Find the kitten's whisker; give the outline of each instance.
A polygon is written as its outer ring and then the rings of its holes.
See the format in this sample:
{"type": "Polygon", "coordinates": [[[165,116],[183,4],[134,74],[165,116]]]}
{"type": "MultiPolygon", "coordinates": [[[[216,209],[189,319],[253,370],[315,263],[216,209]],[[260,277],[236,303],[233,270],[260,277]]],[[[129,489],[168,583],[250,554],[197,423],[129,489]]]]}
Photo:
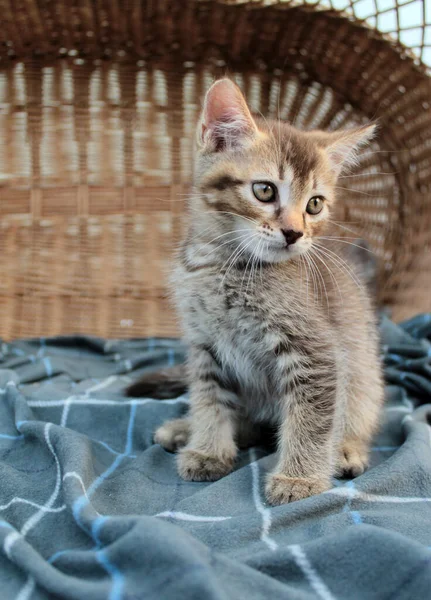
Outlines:
{"type": "MultiPolygon", "coordinates": [[[[221,234],[212,239],[207,242],[205,242],[205,246],[212,243],[221,237],[242,232],[250,232],[250,229],[246,228],[242,229],[235,229],[221,234]]],[[[204,242],[206,237],[202,235],[202,242],[204,242]]],[[[207,228],[208,229],[213,229],[212,225],[207,228]]],[[[201,232],[203,234],[205,230],[201,232]]]]}
{"type": "MultiPolygon", "coordinates": [[[[212,229],[215,225],[210,225],[201,231],[198,231],[196,235],[193,236],[188,238],[191,241],[195,240],[196,238],[200,236],[207,231],[212,229]]],[[[205,214],[211,213],[214,217],[218,216],[219,212],[223,212],[225,211],[218,211],[218,212],[212,211],[208,211],[196,210],[197,213],[201,214],[205,211],[205,214]]],[[[247,231],[251,233],[253,233],[253,229],[249,229],[243,228],[245,229],[236,229],[235,232],[243,231],[247,231]]],[[[245,219],[249,220],[253,222],[252,220],[247,218],[248,217],[242,217],[245,219]]],[[[260,225],[257,221],[252,224],[260,225]]],[[[222,235],[226,235],[231,232],[227,232],[227,233],[222,235]]],[[[230,214],[236,214],[234,213],[227,213],[230,214]]]]}
{"type": "Polygon", "coordinates": [[[246,250],[250,246],[253,241],[255,236],[259,234],[255,234],[248,240],[246,240],[239,245],[239,247],[234,250],[226,262],[222,266],[219,273],[222,273],[224,267],[228,264],[228,266],[225,272],[219,287],[219,290],[222,286],[230,270],[233,266],[235,262],[246,250]]]}
{"type": "Polygon", "coordinates": [[[222,281],[221,284],[222,285],[228,274],[230,272],[234,265],[237,260],[245,253],[250,246],[252,242],[253,241],[250,241],[244,245],[238,253],[234,256],[227,269],[224,276],[222,281]]]}
{"type": "Polygon", "coordinates": [[[359,177],[368,177],[372,176],[389,175],[393,175],[397,173],[391,172],[380,172],[376,173],[372,172],[373,173],[362,173],[350,175],[343,176],[339,176],[338,179],[354,178],[359,177]]]}
{"type": "Polygon", "coordinates": [[[245,292],[246,296],[251,282],[253,286],[253,279],[252,279],[254,267],[257,256],[257,250],[261,243],[261,239],[258,242],[258,247],[253,249],[253,251],[252,255],[253,259],[251,264],[250,273],[248,279],[246,288],[245,292]]]}
{"type": "Polygon", "coordinates": [[[256,270],[257,261],[259,260],[259,256],[260,248],[263,242],[263,238],[259,238],[257,248],[254,249],[253,253],[254,257],[251,265],[251,269],[246,289],[246,295],[247,293],[249,288],[250,282],[253,286],[254,284],[254,275],[257,269],[256,270]]]}
{"type": "MultiPolygon", "coordinates": [[[[255,248],[253,248],[249,258],[246,264],[241,282],[240,289],[240,294],[242,291],[242,289],[245,277],[247,272],[248,266],[252,260],[254,256],[255,248]]],[[[252,266],[251,267],[252,269],[252,266]]]]}
{"type": "Polygon", "coordinates": [[[234,235],[243,232],[250,233],[250,229],[239,229],[241,230],[237,230],[226,232],[217,236],[208,242],[203,245],[200,249],[201,250],[202,250],[207,246],[214,243],[217,240],[228,235],[234,235]]]}
{"type": "Polygon", "coordinates": [[[308,316],[310,309],[310,279],[307,267],[307,262],[303,256],[301,256],[302,265],[304,266],[305,276],[305,283],[307,287],[307,316],[308,316]]]}
{"type": "Polygon", "coordinates": [[[329,312],[329,300],[327,292],[326,284],[322,275],[316,263],[310,253],[309,257],[316,270],[316,273],[322,284],[326,299],[328,314],[329,312]]]}
{"type": "MultiPolygon", "coordinates": [[[[196,223],[191,224],[189,228],[189,232],[196,230],[196,234],[190,237],[186,237],[188,241],[192,241],[201,236],[203,237],[206,232],[214,229],[214,223],[212,223],[203,229],[200,229],[199,222],[194,222],[196,223]]],[[[204,213],[207,214],[212,211],[206,211],[196,210],[197,213],[201,215],[204,213]]],[[[247,229],[237,229],[233,231],[251,231],[253,230],[247,229]]],[[[217,213],[213,212],[212,215],[217,216],[217,213]]]]}
{"type": "MultiPolygon", "coordinates": [[[[205,232],[210,230],[213,229],[213,225],[209,225],[209,226],[202,230],[197,232],[196,235],[194,235],[190,237],[187,236],[186,240],[189,242],[193,241],[194,240],[198,237],[205,233],[205,232]]],[[[191,231],[191,230],[192,229],[188,230],[191,231]]]]}
{"type": "Polygon", "coordinates": [[[320,282],[317,276],[316,270],[316,266],[312,260],[310,255],[308,258],[310,262],[312,270],[316,279],[317,297],[317,301],[318,305],[321,301],[323,304],[323,297],[322,288],[320,284],[320,282]]]}
{"type": "Polygon", "coordinates": [[[205,258],[209,256],[218,250],[219,250],[224,246],[228,245],[236,241],[244,239],[249,237],[249,233],[247,232],[248,233],[244,233],[237,237],[233,239],[230,239],[218,245],[210,251],[205,254],[205,258]]]}
{"type": "Polygon", "coordinates": [[[342,222],[338,221],[334,221],[328,220],[328,222],[340,225],[346,224],[350,224],[352,225],[356,224],[359,225],[363,225],[363,222],[361,221],[347,221],[343,219],[343,221],[342,222]]]}
{"type": "Polygon", "coordinates": [[[223,269],[227,264],[227,268],[225,272],[219,285],[219,293],[221,293],[224,281],[230,269],[230,266],[234,263],[236,256],[240,256],[243,251],[246,247],[248,241],[240,242],[240,245],[234,250],[232,252],[229,257],[222,266],[219,271],[221,275],[223,273],[223,269]]]}
{"type": "Polygon", "coordinates": [[[307,313],[307,317],[309,314],[309,280],[307,268],[307,264],[305,260],[304,261],[302,256],[301,258],[301,264],[303,264],[305,272],[306,293],[307,313]]]}
{"type": "Polygon", "coordinates": [[[356,234],[357,232],[356,233],[353,229],[346,227],[346,226],[335,221],[328,220],[328,222],[343,229],[352,233],[356,234]]]}
{"type": "Polygon", "coordinates": [[[218,214],[227,214],[232,215],[246,220],[256,225],[260,225],[260,223],[256,220],[249,217],[243,216],[245,215],[240,215],[236,213],[227,211],[217,211],[218,214]]]}
{"type": "Polygon", "coordinates": [[[334,186],[334,189],[340,190],[347,191],[350,193],[357,193],[365,195],[369,197],[376,197],[376,195],[374,194],[370,194],[366,192],[352,188],[347,188],[339,186],[334,186]]]}
{"type": "Polygon", "coordinates": [[[375,252],[369,249],[354,243],[350,242],[345,238],[337,238],[325,237],[319,236],[319,237],[315,239],[328,240],[334,240],[338,243],[344,243],[361,249],[368,252],[373,255],[376,256],[375,252]]]}
{"type": "MultiPolygon", "coordinates": [[[[263,288],[263,277],[262,262],[263,264],[262,256],[260,263],[260,277],[261,285],[263,288]]],[[[268,243],[265,239],[264,242],[266,245],[265,252],[267,252],[269,247],[269,241],[268,243]]]]}
{"type": "Polygon", "coordinates": [[[338,255],[327,248],[322,246],[315,242],[315,246],[320,249],[321,252],[330,260],[349,276],[352,280],[358,287],[362,293],[365,293],[363,287],[357,278],[356,275],[349,265],[338,255]]]}
{"type": "Polygon", "coordinates": [[[316,280],[314,271],[311,263],[307,254],[303,255],[310,269],[310,273],[313,285],[313,303],[315,306],[318,295],[316,291],[316,280]]]}
{"type": "Polygon", "coordinates": [[[315,278],[317,294],[316,295],[315,302],[315,306],[319,304],[323,300],[322,296],[322,292],[318,278],[317,278],[315,266],[313,264],[310,259],[310,256],[308,256],[309,263],[315,278]]]}
{"type": "Polygon", "coordinates": [[[302,255],[299,255],[298,260],[300,272],[300,276],[301,292],[303,288],[303,259],[302,255]]]}
{"type": "Polygon", "coordinates": [[[317,276],[316,271],[315,265],[313,263],[310,256],[308,256],[308,257],[310,264],[310,268],[311,268],[315,278],[316,284],[317,295],[316,296],[316,300],[318,304],[323,300],[321,286],[320,287],[320,282],[317,276]]]}
{"type": "Polygon", "coordinates": [[[325,267],[337,288],[340,298],[341,303],[344,304],[344,299],[342,295],[340,287],[337,280],[332,271],[326,263],[320,254],[321,253],[320,248],[315,247],[311,247],[310,251],[313,252],[316,257],[324,266],[325,267]]]}
{"type": "Polygon", "coordinates": [[[319,236],[313,239],[319,239],[336,240],[334,241],[341,240],[358,240],[358,236],[349,236],[342,235],[338,236],[319,236]]]}
{"type": "Polygon", "coordinates": [[[319,275],[320,275],[318,267],[317,267],[315,262],[312,258],[311,253],[310,253],[309,257],[312,264],[313,264],[314,270],[316,274],[316,278],[318,282],[319,290],[319,300],[321,303],[323,309],[323,300],[324,302],[322,286],[319,275]]]}
{"type": "Polygon", "coordinates": [[[250,240],[245,240],[239,244],[232,252],[228,258],[222,266],[221,265],[220,272],[222,272],[225,266],[229,263],[230,263],[230,259],[240,250],[243,245],[244,244],[250,240]]]}
{"type": "MultiPolygon", "coordinates": [[[[259,256],[260,250],[263,245],[264,241],[264,238],[261,238],[258,243],[257,250],[256,248],[255,254],[256,252],[256,257],[252,264],[252,274],[254,269],[254,274],[252,279],[251,281],[252,285],[255,285],[255,277],[257,273],[257,265],[259,261],[259,256]]],[[[247,293],[249,284],[247,284],[246,293],[247,293]]]]}
{"type": "MultiPolygon", "coordinates": [[[[313,290],[312,297],[310,292],[310,301],[314,302],[315,292],[314,284],[313,275],[311,271],[310,264],[308,258],[307,253],[303,255],[304,260],[304,264],[306,271],[307,279],[308,283],[310,283],[310,279],[313,286],[313,290]]],[[[309,288],[307,286],[307,293],[309,292],[309,288]]]]}
{"type": "MultiPolygon", "coordinates": [[[[251,265],[250,268],[250,273],[247,281],[247,285],[245,290],[245,294],[247,295],[253,272],[253,269],[256,257],[257,248],[253,248],[251,257],[252,259],[251,265]]],[[[258,242],[258,246],[259,246],[261,241],[259,238],[258,242]]]]}

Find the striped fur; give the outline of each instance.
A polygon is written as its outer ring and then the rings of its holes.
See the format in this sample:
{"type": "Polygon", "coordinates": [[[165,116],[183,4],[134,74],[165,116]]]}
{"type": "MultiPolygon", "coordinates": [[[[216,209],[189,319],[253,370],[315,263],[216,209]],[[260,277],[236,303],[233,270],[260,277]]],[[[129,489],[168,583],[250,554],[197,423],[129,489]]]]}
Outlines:
{"type": "Polygon", "coordinates": [[[329,489],[331,476],[338,472],[361,473],[366,466],[370,439],[377,425],[383,394],[374,311],[357,261],[348,262],[347,243],[322,238],[336,197],[336,181],[343,160],[351,161],[356,148],[371,134],[363,130],[336,135],[302,133],[285,124],[252,121],[238,89],[226,79],[214,84],[207,96],[197,154],[195,188],[190,203],[188,231],[177,258],[172,284],[176,305],[183,324],[184,337],[189,346],[188,372],[191,406],[186,419],[163,425],[156,434],[156,440],[169,449],[178,449],[179,475],[188,480],[215,480],[232,470],[239,445],[249,436],[251,444],[256,440],[256,426],[268,424],[278,429],[278,462],[266,485],[267,498],[273,505],[295,500],[329,489]],[[251,184],[255,181],[273,181],[281,193],[277,203],[262,204],[251,195],[251,184]],[[309,198],[317,193],[325,197],[323,214],[311,216],[304,211],[309,198]],[[286,248],[282,228],[300,230],[304,235],[293,245],[286,248]],[[227,102],[229,111],[228,136],[223,144],[224,116],[227,102]]]}

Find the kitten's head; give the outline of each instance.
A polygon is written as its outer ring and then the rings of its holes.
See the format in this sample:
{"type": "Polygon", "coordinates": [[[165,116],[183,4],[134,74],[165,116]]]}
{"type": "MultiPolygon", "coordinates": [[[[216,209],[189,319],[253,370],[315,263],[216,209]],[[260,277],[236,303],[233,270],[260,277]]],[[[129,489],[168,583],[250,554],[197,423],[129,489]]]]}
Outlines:
{"type": "Polygon", "coordinates": [[[253,255],[266,262],[279,262],[304,253],[311,247],[313,238],[321,233],[330,216],[331,208],[335,200],[336,182],[338,175],[345,166],[354,163],[357,149],[373,136],[374,125],[346,131],[327,133],[319,131],[302,132],[283,122],[254,119],[240,90],[230,79],[221,79],[213,84],[207,93],[197,134],[198,146],[195,169],[195,186],[198,193],[192,199],[202,217],[202,221],[215,237],[220,234],[223,245],[241,246],[241,256],[246,257],[253,255]]]}

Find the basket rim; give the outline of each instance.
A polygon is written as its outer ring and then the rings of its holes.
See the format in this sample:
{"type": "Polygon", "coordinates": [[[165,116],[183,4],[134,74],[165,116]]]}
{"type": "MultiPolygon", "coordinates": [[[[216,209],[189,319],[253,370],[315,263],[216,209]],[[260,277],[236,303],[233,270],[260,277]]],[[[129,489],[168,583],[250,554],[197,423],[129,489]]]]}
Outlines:
{"type": "MultiPolygon", "coordinates": [[[[189,0],[193,2],[216,2],[214,3],[235,6],[247,6],[249,10],[271,7],[280,10],[287,10],[295,8],[299,8],[305,12],[310,12],[324,14],[328,16],[339,17],[349,21],[353,24],[367,30],[371,36],[378,40],[383,40],[393,47],[402,54],[406,54],[414,63],[414,65],[424,71],[427,75],[431,75],[431,65],[428,65],[415,55],[412,49],[393,37],[388,33],[382,32],[377,28],[370,25],[367,21],[349,13],[344,9],[338,9],[320,4],[318,0],[313,3],[306,0],[189,0]]],[[[398,9],[401,7],[397,4],[394,10],[398,9]]]]}
{"type": "MultiPolygon", "coordinates": [[[[317,3],[309,3],[302,0],[186,0],[188,6],[221,5],[235,9],[270,12],[275,11],[298,11],[320,15],[326,18],[335,19],[348,23],[357,30],[361,31],[370,38],[376,41],[380,41],[392,48],[402,61],[410,61],[412,70],[431,78],[431,65],[429,66],[416,56],[412,50],[387,33],[382,32],[357,16],[350,14],[345,10],[327,7],[317,3]]],[[[75,42],[66,47],[53,47],[47,50],[42,50],[31,46],[12,49],[5,46],[0,49],[0,70],[6,69],[17,62],[25,62],[32,59],[46,61],[57,60],[68,56],[73,52],[74,59],[103,59],[107,61],[128,62],[132,59],[150,61],[143,51],[134,45],[125,50],[123,55],[110,58],[103,55],[104,43],[98,43],[98,51],[91,54],[79,47],[79,42],[75,42]]],[[[148,0],[143,0],[143,5],[147,4],[148,0]]],[[[111,43],[114,47],[117,42],[111,43]]]]}

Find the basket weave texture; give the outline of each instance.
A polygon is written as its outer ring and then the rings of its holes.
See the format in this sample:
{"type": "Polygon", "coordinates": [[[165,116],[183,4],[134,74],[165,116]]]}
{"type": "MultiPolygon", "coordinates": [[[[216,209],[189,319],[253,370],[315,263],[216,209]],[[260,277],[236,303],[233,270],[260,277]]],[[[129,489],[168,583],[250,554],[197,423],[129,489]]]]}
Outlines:
{"type": "Polygon", "coordinates": [[[190,189],[194,130],[204,92],[215,77],[230,74],[241,85],[254,112],[285,119],[304,129],[323,128],[332,130],[379,119],[380,136],[361,156],[359,165],[339,182],[338,221],[346,227],[339,232],[367,238],[379,258],[379,299],[391,307],[396,320],[431,308],[431,83],[427,68],[405,48],[345,13],[304,5],[185,0],[180,2],[142,0],[126,3],[110,0],[72,2],[27,0],[20,2],[21,10],[11,11],[9,2],[0,0],[3,23],[0,33],[0,147],[0,338],[81,333],[110,337],[167,336],[177,334],[176,320],[166,296],[165,275],[181,233],[185,198],[190,189]]]}

